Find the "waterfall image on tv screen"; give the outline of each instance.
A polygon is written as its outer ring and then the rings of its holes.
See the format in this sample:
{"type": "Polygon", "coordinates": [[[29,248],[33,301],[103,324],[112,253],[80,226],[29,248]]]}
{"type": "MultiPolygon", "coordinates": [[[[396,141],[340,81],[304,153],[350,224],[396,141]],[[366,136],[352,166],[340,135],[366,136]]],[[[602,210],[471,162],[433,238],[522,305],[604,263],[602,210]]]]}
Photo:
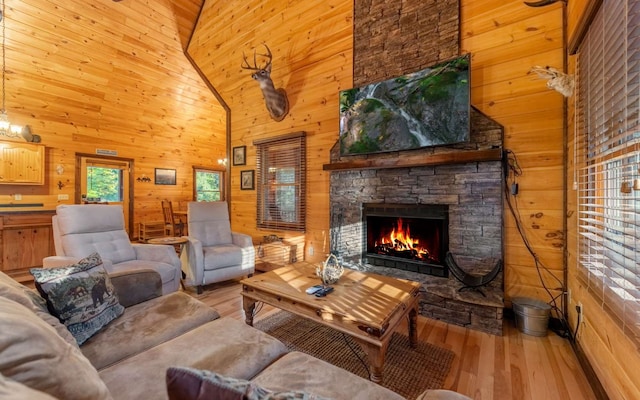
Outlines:
{"type": "Polygon", "coordinates": [[[464,142],[469,140],[470,93],[469,74],[470,54],[466,54],[413,73],[357,88],[340,91],[340,147],[342,155],[351,155],[406,150],[464,142]]]}

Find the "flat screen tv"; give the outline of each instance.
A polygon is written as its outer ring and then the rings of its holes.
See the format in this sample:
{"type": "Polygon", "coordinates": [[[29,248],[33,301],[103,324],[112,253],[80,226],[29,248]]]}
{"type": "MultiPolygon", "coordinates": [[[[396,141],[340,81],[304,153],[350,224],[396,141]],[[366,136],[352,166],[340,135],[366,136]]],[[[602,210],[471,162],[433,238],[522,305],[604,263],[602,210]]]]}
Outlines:
{"type": "Polygon", "coordinates": [[[468,141],[470,133],[469,125],[470,113],[470,55],[466,54],[413,73],[357,88],[340,91],[340,155],[350,155],[398,151],[453,144],[468,141]]]}

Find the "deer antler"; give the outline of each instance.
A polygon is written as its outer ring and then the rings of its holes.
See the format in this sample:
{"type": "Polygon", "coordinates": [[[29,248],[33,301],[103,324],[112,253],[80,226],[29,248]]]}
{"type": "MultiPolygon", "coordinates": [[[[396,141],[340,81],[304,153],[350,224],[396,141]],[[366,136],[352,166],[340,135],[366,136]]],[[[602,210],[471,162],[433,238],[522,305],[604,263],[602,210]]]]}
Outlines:
{"type": "Polygon", "coordinates": [[[253,62],[253,66],[250,65],[244,52],[243,53],[243,61],[240,68],[251,70],[267,70],[271,64],[272,60],[272,54],[270,50],[267,45],[263,43],[267,51],[267,54],[258,54],[254,49],[253,62]],[[257,62],[257,55],[263,56],[268,58],[268,60],[264,67],[258,67],[257,62]]]}

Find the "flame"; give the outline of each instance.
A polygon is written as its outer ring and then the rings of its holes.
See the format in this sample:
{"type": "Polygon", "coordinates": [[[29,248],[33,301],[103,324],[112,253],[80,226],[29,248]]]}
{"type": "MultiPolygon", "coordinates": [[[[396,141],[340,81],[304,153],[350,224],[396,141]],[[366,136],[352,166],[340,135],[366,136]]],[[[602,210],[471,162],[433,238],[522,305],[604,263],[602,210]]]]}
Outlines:
{"type": "Polygon", "coordinates": [[[407,226],[405,230],[402,218],[398,218],[396,226],[387,237],[382,237],[379,244],[376,240],[375,245],[377,247],[381,245],[387,248],[391,248],[398,251],[409,250],[414,250],[419,258],[425,258],[429,256],[429,253],[427,249],[419,246],[419,239],[411,237],[410,228],[407,226]]]}

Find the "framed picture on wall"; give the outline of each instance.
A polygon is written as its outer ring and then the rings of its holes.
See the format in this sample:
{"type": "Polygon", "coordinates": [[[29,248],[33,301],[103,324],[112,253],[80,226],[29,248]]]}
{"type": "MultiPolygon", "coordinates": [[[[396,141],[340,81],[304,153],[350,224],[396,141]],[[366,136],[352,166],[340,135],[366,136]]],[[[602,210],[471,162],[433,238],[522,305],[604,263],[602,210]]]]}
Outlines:
{"type": "Polygon", "coordinates": [[[174,169],[155,168],[155,185],[176,185],[176,170],[174,169]]]}
{"type": "Polygon", "coordinates": [[[241,190],[254,190],[255,185],[254,184],[254,170],[243,170],[245,171],[241,171],[241,175],[240,176],[241,180],[240,187],[241,190]]]}
{"type": "Polygon", "coordinates": [[[233,164],[234,166],[241,165],[246,165],[246,146],[240,146],[238,147],[234,147],[232,157],[233,155],[233,164]]]}

